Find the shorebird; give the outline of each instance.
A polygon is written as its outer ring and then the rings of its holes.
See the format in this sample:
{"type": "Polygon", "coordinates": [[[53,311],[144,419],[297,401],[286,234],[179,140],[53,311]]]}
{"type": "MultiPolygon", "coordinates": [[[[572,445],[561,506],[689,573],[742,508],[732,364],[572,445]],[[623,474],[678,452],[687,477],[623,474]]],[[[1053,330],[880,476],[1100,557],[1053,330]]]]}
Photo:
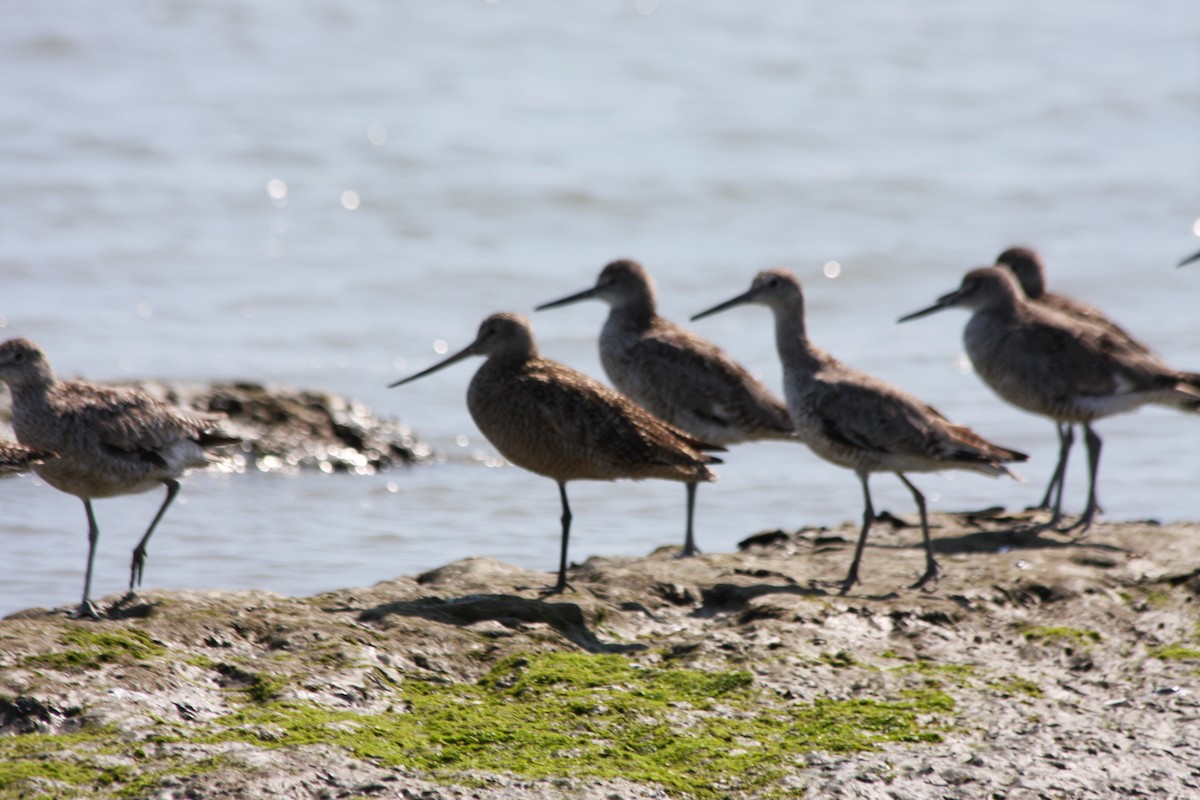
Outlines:
{"type": "Polygon", "coordinates": [[[741,304],[766,304],[774,314],[777,347],[784,371],[784,387],[789,413],[801,440],[823,459],[856,472],[862,487],[865,505],[861,529],[850,571],[840,587],[843,595],[858,581],[858,570],[874,514],[868,483],[872,472],[893,472],[911,492],[919,510],[926,558],[925,571],[911,588],[919,588],[939,575],[932,547],[924,496],[903,473],[957,469],[969,469],[991,475],[1013,475],[1003,463],[1027,460],[1024,454],[992,444],[965,426],[954,424],[929,405],[878,378],[848,367],[810,342],[806,330],[803,292],[799,280],[787,270],[767,270],[757,274],[748,291],[692,317],[693,321],[741,304]]]}
{"type": "MultiPolygon", "coordinates": [[[[997,257],[996,265],[1007,269],[1014,274],[1025,296],[1030,300],[1067,316],[1101,327],[1125,344],[1131,351],[1151,355],[1149,347],[1131,335],[1097,308],[1064,295],[1047,291],[1044,264],[1039,254],[1031,248],[1018,246],[1007,249],[997,257]]],[[[1059,458],[1043,498],[1034,508],[1052,510],[1052,518],[1045,524],[1049,527],[1056,526],[1061,518],[1061,503],[1069,454],[1075,440],[1074,425],[1054,421],[1059,443],[1059,458]]]]}
{"type": "Polygon", "coordinates": [[[487,358],[469,383],[467,405],[473,420],[492,445],[510,462],[557,482],[562,507],[560,559],[556,585],[542,590],[544,595],[559,593],[568,587],[566,576],[571,515],[565,486],[569,481],[659,478],[690,483],[717,479],[708,465],[721,462],[703,451],[724,449],[700,440],[652,415],[627,397],[562,364],[539,355],[529,322],[518,314],[500,313],[487,317],[479,327],[475,340],[461,351],[420,372],[389,385],[396,388],[476,354],[487,358]]]}
{"type": "Polygon", "coordinates": [[[1027,298],[1055,311],[1100,327],[1117,337],[1124,339],[1127,346],[1134,351],[1149,354],[1151,349],[1125,330],[1096,307],[1061,294],[1048,291],[1046,286],[1045,267],[1040,255],[1029,247],[1011,247],[1000,254],[996,260],[996,265],[1008,269],[1017,279],[1023,293],[1027,298]]]}
{"type": "MultiPolygon", "coordinates": [[[[611,307],[599,339],[600,358],[606,373],[616,388],[655,415],[703,441],[721,445],[768,439],[796,439],[785,405],[745,369],[715,345],[657,314],[655,289],[652,280],[639,262],[617,259],[603,268],[594,287],[536,307],[539,311],[590,299],[600,299],[611,307]]],[[[697,483],[688,482],[687,487],[687,514],[685,540],[681,556],[697,554],[692,527],[697,483]]]]}
{"type": "Polygon", "coordinates": [[[32,449],[11,441],[0,440],[0,475],[10,475],[28,471],[36,465],[50,458],[54,458],[54,453],[32,449]]]}
{"type": "Polygon", "coordinates": [[[964,344],[976,372],[1000,397],[1025,410],[1049,417],[1062,427],[1081,423],[1085,432],[1089,463],[1088,501],[1081,518],[1064,530],[1081,529],[1081,535],[1089,529],[1097,510],[1096,483],[1102,441],[1092,428],[1092,423],[1105,416],[1132,411],[1145,404],[1169,405],[1190,411],[1200,410],[1200,391],[1189,384],[1189,375],[1169,368],[1151,354],[1143,353],[1129,344],[1127,340],[1098,325],[1059,312],[1026,299],[1013,273],[1001,267],[982,267],[968,271],[957,290],[944,295],[929,307],[900,318],[901,323],[944,309],[962,305],[973,313],[964,331],[964,344]]]}
{"type": "Polygon", "coordinates": [[[206,448],[239,441],[212,432],[219,417],[196,413],[168,406],[138,391],[57,380],[43,351],[27,339],[12,339],[0,344],[0,380],[8,384],[12,395],[12,424],[19,442],[26,447],[58,454],[33,468],[52,487],[81,498],[87,515],[89,548],[82,601],[72,616],[101,616],[90,596],[92,573],[99,532],[91,500],[143,492],[164,484],[166,497],[132,554],[129,597],[141,582],[150,537],[179,490],[178,479],[187,468],[207,465],[206,448]]]}

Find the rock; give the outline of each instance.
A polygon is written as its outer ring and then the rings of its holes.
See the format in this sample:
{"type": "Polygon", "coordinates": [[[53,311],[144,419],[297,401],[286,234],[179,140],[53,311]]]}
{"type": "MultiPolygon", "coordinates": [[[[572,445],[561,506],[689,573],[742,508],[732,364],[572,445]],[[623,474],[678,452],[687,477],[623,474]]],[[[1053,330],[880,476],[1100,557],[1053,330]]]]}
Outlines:
{"type": "MultiPolygon", "coordinates": [[[[1182,797],[1195,795],[1200,742],[1181,733],[1194,727],[1200,646],[1195,627],[1196,523],[1157,526],[1149,549],[1145,524],[1098,524],[1081,544],[1047,546],[1032,538],[1019,545],[1022,570],[1010,569],[1011,557],[979,548],[958,552],[930,593],[903,589],[922,562],[919,531],[903,528],[866,556],[862,585],[843,598],[834,594],[850,553],[762,547],[677,561],[665,552],[642,558],[590,558],[569,575],[574,590],[544,599],[537,592],[549,576],[485,558],[465,559],[416,576],[299,599],[261,591],[150,591],[98,622],[32,609],[0,619],[0,797],[302,798],[347,797],[465,800],[769,797],[1182,797]],[[1136,547],[1144,557],[1099,563],[1080,556],[1136,547]]],[[[957,517],[938,515],[938,535],[957,542],[968,531],[957,517]]],[[[1011,524],[999,515],[969,526],[1011,524]]],[[[853,536],[849,522],[830,534],[853,536]]]]}
{"type": "Polygon", "coordinates": [[[244,440],[242,447],[228,450],[239,467],[270,471],[309,468],[367,474],[429,459],[433,449],[416,438],[409,427],[397,421],[378,418],[362,403],[328,392],[271,388],[256,383],[238,382],[207,385],[146,381],[129,384],[167,402],[204,412],[219,412],[229,419],[223,430],[244,440]]]}

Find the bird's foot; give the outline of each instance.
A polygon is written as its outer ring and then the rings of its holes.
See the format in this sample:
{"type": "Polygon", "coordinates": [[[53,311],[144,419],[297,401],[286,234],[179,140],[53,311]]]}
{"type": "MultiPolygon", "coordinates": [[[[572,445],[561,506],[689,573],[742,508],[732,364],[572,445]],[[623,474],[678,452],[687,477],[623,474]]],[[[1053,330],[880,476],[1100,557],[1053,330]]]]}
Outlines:
{"type": "Polygon", "coordinates": [[[845,596],[853,586],[858,583],[858,579],[856,571],[854,571],[838,584],[838,596],[845,596]]]}
{"type": "Polygon", "coordinates": [[[701,550],[693,545],[690,547],[684,547],[675,557],[679,559],[694,557],[702,554],[701,550]]]}
{"type": "Polygon", "coordinates": [[[131,563],[131,568],[129,590],[129,594],[133,593],[136,587],[141,586],[147,552],[143,547],[139,546],[134,550],[131,563]]]}
{"type": "Polygon", "coordinates": [[[99,620],[103,618],[103,614],[95,603],[89,599],[84,599],[77,608],[67,614],[68,618],[73,619],[80,619],[85,618],[95,620],[99,620]]]}
{"type": "Polygon", "coordinates": [[[1071,542],[1077,542],[1087,537],[1089,533],[1095,515],[1086,513],[1073,523],[1064,527],[1059,527],[1054,530],[1064,534],[1070,534],[1077,531],[1074,535],[1070,536],[1071,542]]]}
{"type": "Polygon", "coordinates": [[[938,585],[940,581],[940,568],[936,561],[930,561],[923,575],[914,583],[908,588],[913,589],[922,589],[923,591],[930,592],[936,591],[938,585]],[[934,586],[930,587],[925,586],[932,580],[934,586]]]}
{"type": "Polygon", "coordinates": [[[544,598],[559,594],[567,590],[575,591],[574,587],[567,581],[561,580],[556,585],[544,587],[538,590],[539,595],[544,598]]]}

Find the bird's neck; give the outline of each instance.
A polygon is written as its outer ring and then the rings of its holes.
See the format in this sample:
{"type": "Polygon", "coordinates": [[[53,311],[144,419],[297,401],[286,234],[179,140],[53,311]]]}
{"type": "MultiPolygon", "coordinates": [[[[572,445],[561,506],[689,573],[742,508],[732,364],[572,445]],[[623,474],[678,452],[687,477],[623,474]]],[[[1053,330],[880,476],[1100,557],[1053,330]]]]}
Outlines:
{"type": "Polygon", "coordinates": [[[50,406],[50,393],[55,384],[53,377],[37,375],[35,376],[26,376],[21,379],[8,383],[12,396],[13,414],[17,415],[29,410],[34,410],[50,406]]]}
{"type": "Polygon", "coordinates": [[[785,364],[807,363],[813,359],[813,349],[807,337],[805,316],[803,306],[791,305],[773,309],[775,322],[776,345],[781,359],[785,364]]]}
{"type": "Polygon", "coordinates": [[[12,426],[18,440],[27,446],[42,447],[52,450],[58,445],[53,435],[47,439],[48,430],[45,424],[45,419],[51,419],[57,416],[50,397],[54,382],[32,381],[23,381],[16,384],[10,384],[12,399],[12,426]]]}
{"type": "Polygon", "coordinates": [[[653,323],[656,316],[656,311],[653,301],[647,298],[633,298],[612,306],[605,324],[612,329],[635,330],[639,331],[648,329],[653,323]]]}

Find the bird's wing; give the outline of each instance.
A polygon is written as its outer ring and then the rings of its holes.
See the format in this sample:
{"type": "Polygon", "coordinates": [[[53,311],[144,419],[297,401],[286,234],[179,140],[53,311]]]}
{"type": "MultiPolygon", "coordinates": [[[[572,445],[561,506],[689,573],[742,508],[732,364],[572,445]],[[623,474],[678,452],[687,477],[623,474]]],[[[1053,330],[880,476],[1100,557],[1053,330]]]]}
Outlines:
{"type": "Polygon", "coordinates": [[[129,452],[155,452],[184,439],[194,439],[211,426],[211,420],[201,415],[171,407],[135,389],[97,386],[86,384],[60,383],[59,388],[63,401],[64,415],[69,417],[71,426],[89,431],[106,448],[129,452]]]}
{"type": "Polygon", "coordinates": [[[935,410],[883,381],[848,370],[835,381],[817,380],[808,396],[809,409],[819,420],[826,435],[843,445],[866,451],[888,454],[928,453],[932,430],[946,421],[935,410]]]}
{"type": "Polygon", "coordinates": [[[742,366],[717,346],[678,326],[663,321],[631,347],[625,355],[630,362],[631,374],[637,376],[637,390],[629,392],[652,408],[682,407],[679,413],[691,413],[711,424],[724,428],[758,428],[786,435],[793,429],[784,404],[742,366]]]}

